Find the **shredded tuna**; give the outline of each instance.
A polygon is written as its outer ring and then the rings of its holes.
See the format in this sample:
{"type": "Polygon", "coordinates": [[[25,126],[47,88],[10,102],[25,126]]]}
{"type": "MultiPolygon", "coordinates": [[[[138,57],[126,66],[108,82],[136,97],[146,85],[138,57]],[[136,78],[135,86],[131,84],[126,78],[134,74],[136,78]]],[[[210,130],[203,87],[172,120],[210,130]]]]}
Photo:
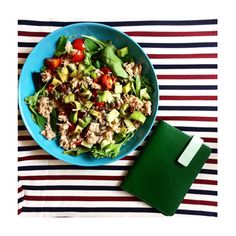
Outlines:
{"type": "Polygon", "coordinates": [[[38,101],[38,113],[44,117],[48,119],[50,118],[50,113],[51,113],[53,108],[50,104],[50,101],[48,97],[46,97],[42,96],[38,101]]]}
{"type": "Polygon", "coordinates": [[[142,111],[144,114],[144,115],[148,116],[146,115],[151,115],[151,102],[149,101],[144,101],[143,104],[142,111]]]}
{"type": "Polygon", "coordinates": [[[143,107],[143,103],[139,98],[132,95],[131,96],[127,96],[125,99],[125,101],[129,106],[135,110],[141,111],[142,107],[143,107]]]}
{"type": "Polygon", "coordinates": [[[43,82],[47,82],[52,79],[52,76],[50,72],[46,70],[45,71],[41,73],[41,77],[43,82]]]}
{"type": "Polygon", "coordinates": [[[45,128],[41,133],[42,135],[49,140],[51,140],[55,138],[56,136],[56,135],[53,131],[51,127],[49,122],[48,121],[45,128]]]}

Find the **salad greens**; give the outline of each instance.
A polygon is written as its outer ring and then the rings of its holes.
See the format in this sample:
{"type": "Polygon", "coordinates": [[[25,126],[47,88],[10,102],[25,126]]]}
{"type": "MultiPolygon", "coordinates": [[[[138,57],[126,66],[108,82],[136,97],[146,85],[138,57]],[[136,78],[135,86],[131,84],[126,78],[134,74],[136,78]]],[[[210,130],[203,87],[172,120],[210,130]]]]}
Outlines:
{"type": "Polygon", "coordinates": [[[147,117],[151,115],[151,98],[152,88],[148,79],[142,75],[142,64],[135,64],[135,61],[129,53],[129,47],[118,48],[109,41],[102,41],[92,36],[82,35],[82,38],[77,38],[71,43],[68,36],[61,36],[57,42],[53,58],[45,58],[45,64],[39,72],[34,72],[33,76],[36,92],[31,96],[26,97],[25,101],[32,113],[32,119],[41,128],[41,133],[46,139],[50,140],[56,138],[59,144],[64,150],[63,154],[78,156],[83,153],[90,153],[93,158],[114,158],[119,154],[122,146],[131,139],[139,127],[145,122],[147,117]]]}

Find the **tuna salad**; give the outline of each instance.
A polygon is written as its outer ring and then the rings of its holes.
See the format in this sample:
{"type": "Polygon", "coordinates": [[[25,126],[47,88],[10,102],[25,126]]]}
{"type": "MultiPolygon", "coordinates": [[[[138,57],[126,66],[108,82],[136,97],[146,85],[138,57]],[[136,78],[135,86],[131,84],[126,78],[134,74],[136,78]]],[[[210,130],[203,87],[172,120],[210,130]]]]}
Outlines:
{"type": "Polygon", "coordinates": [[[103,41],[91,36],[82,35],[82,36],[70,42],[70,37],[65,36],[61,36],[58,40],[53,57],[45,59],[44,65],[39,72],[33,72],[33,79],[36,90],[35,94],[24,99],[32,113],[32,119],[41,128],[41,133],[46,139],[51,140],[55,139],[64,150],[64,154],[76,156],[89,151],[93,157],[98,158],[108,157],[113,158],[119,154],[121,148],[134,134],[139,127],[143,125],[147,117],[151,115],[152,111],[151,95],[152,91],[149,81],[143,74],[143,69],[141,64],[137,64],[132,56],[130,56],[128,47],[117,48],[109,41],[103,41]]]}

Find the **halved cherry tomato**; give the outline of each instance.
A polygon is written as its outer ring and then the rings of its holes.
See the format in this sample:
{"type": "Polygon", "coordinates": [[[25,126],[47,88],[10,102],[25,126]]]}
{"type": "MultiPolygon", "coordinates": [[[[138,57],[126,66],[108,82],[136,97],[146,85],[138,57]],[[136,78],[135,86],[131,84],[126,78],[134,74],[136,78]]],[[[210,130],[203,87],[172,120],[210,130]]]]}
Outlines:
{"type": "Polygon", "coordinates": [[[78,50],[83,51],[85,48],[84,39],[80,38],[75,39],[72,43],[73,47],[73,48],[78,50]]]}
{"type": "Polygon", "coordinates": [[[54,87],[54,85],[50,83],[49,85],[48,83],[47,89],[50,94],[51,92],[54,87]]]}
{"type": "Polygon", "coordinates": [[[105,88],[109,90],[112,89],[113,85],[113,81],[111,77],[107,74],[104,74],[102,78],[102,84],[105,88]]]}
{"type": "Polygon", "coordinates": [[[85,56],[84,55],[82,51],[78,50],[75,55],[73,55],[71,60],[73,61],[71,62],[79,62],[83,60],[85,56]]]}
{"type": "Polygon", "coordinates": [[[48,69],[53,70],[55,70],[59,65],[60,67],[61,62],[61,58],[49,58],[45,60],[45,63],[48,69]]]}
{"type": "Polygon", "coordinates": [[[78,139],[80,140],[77,140],[74,142],[76,146],[77,146],[81,145],[82,141],[82,139],[78,139]]]}
{"type": "Polygon", "coordinates": [[[107,67],[103,67],[99,69],[105,74],[107,74],[112,71],[107,67]]]}
{"type": "Polygon", "coordinates": [[[100,107],[104,107],[105,103],[106,102],[95,102],[95,106],[100,107]]]}

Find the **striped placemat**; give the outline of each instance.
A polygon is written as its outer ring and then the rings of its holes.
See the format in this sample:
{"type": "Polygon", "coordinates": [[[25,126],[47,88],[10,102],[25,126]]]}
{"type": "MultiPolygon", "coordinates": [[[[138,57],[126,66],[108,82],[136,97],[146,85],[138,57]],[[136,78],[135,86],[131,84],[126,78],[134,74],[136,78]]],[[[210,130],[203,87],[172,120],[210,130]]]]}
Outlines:
{"type": "MultiPolygon", "coordinates": [[[[176,215],[188,215],[217,216],[217,19],[212,19],[199,20],[160,21],[156,20],[148,21],[134,21],[102,22],[126,33],[139,43],[151,60],[155,69],[160,87],[160,104],[157,119],[163,119],[183,131],[190,134],[196,134],[203,138],[206,144],[212,148],[212,154],[197,177],[179,208],[176,215]]],[[[68,164],[58,160],[49,155],[38,146],[27,131],[23,123],[19,111],[18,120],[18,167],[19,185],[18,214],[25,216],[47,216],[56,217],[63,216],[67,217],[90,216],[162,216],[157,211],[129,194],[121,190],[120,184],[145,142],[128,156],[111,164],[105,166],[85,168],[68,164]]],[[[45,36],[56,29],[75,22],[42,21],[19,19],[18,24],[18,71],[19,75],[26,58],[36,44],[45,36]]]]}

